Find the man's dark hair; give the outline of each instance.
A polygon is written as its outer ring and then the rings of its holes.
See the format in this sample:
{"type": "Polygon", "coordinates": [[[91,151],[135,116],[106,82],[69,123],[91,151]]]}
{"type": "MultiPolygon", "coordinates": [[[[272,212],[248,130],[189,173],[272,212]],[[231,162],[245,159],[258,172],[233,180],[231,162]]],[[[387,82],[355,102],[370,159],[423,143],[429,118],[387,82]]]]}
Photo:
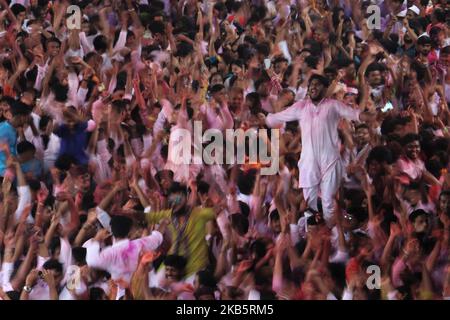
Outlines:
{"type": "Polygon", "coordinates": [[[11,114],[14,116],[23,116],[30,115],[32,111],[30,107],[26,104],[19,100],[15,100],[10,107],[11,114]]]}
{"type": "Polygon", "coordinates": [[[419,141],[420,143],[420,136],[418,134],[412,133],[408,133],[403,137],[401,143],[402,141],[402,146],[405,146],[410,143],[415,141],[419,141]]]}
{"type": "Polygon", "coordinates": [[[61,242],[59,237],[57,236],[53,236],[55,237],[52,237],[48,246],[48,249],[50,254],[54,254],[55,253],[57,249],[61,247],[61,242]]]}
{"type": "Polygon", "coordinates": [[[319,58],[316,56],[310,55],[305,58],[305,62],[306,64],[309,68],[314,69],[316,68],[319,61],[319,58]]]}
{"type": "Polygon", "coordinates": [[[48,38],[46,41],[46,42],[47,47],[49,43],[54,42],[61,46],[61,42],[58,38],[53,36],[53,37],[48,38]]]}
{"type": "Polygon", "coordinates": [[[264,42],[262,43],[258,43],[256,46],[256,50],[257,52],[265,57],[267,57],[270,53],[270,46],[268,42],[264,42]]]}
{"type": "Polygon", "coordinates": [[[36,150],[35,146],[30,142],[26,140],[18,143],[16,149],[17,147],[17,153],[20,155],[26,152],[35,152],[36,150]]]}
{"type": "Polygon", "coordinates": [[[98,287],[92,287],[94,288],[90,288],[89,293],[89,300],[101,300],[103,295],[105,294],[104,290],[102,288],[98,287]]]}
{"type": "Polygon", "coordinates": [[[16,3],[10,7],[11,10],[16,17],[22,12],[26,12],[26,8],[22,5],[18,3],[16,3]]]}
{"type": "Polygon", "coordinates": [[[428,217],[428,213],[422,209],[418,209],[414,211],[409,215],[409,218],[408,218],[410,222],[414,223],[417,218],[421,216],[423,216],[428,217]]]}
{"type": "Polygon", "coordinates": [[[370,151],[366,161],[367,166],[371,161],[376,161],[380,163],[386,162],[387,164],[391,164],[393,161],[392,153],[391,153],[390,149],[384,146],[376,146],[370,151]]]}
{"type": "Polygon", "coordinates": [[[213,94],[214,94],[224,89],[225,89],[224,85],[220,84],[217,84],[213,85],[210,89],[210,93],[213,94]]]}
{"type": "Polygon", "coordinates": [[[365,72],[365,76],[367,77],[369,76],[371,72],[377,71],[382,72],[385,70],[384,66],[382,66],[382,64],[376,62],[372,62],[374,63],[369,64],[365,72]]]}
{"type": "Polygon", "coordinates": [[[280,215],[277,209],[272,210],[269,214],[269,217],[270,221],[279,221],[280,219],[280,215]]]}
{"type": "Polygon", "coordinates": [[[334,64],[338,70],[339,69],[345,68],[347,67],[354,63],[354,61],[347,58],[340,58],[335,60],[334,64]]]}
{"type": "Polygon", "coordinates": [[[178,182],[173,182],[168,191],[168,194],[179,193],[181,193],[186,196],[187,194],[187,188],[185,185],[181,184],[178,182]]]}
{"type": "Polygon", "coordinates": [[[182,41],[178,43],[176,52],[175,56],[180,57],[186,57],[193,51],[193,47],[191,44],[184,41],[182,41]]]}
{"type": "Polygon", "coordinates": [[[258,260],[262,258],[266,255],[267,251],[267,248],[265,243],[260,239],[258,239],[251,243],[250,248],[250,252],[256,254],[258,260]]]}
{"type": "Polygon", "coordinates": [[[215,289],[210,287],[204,286],[200,286],[196,291],[195,289],[194,295],[197,300],[201,299],[199,298],[206,295],[211,296],[214,298],[215,298],[215,289]]]}
{"type": "Polygon", "coordinates": [[[164,263],[166,266],[170,266],[178,270],[183,272],[184,271],[187,264],[187,260],[185,257],[178,255],[169,255],[164,259],[164,263]]]}
{"type": "Polygon", "coordinates": [[[103,35],[99,35],[95,37],[93,43],[94,47],[97,52],[102,53],[107,50],[108,45],[107,38],[103,35]]]}
{"type": "Polygon", "coordinates": [[[129,217],[118,215],[116,215],[111,218],[110,224],[112,233],[115,238],[126,238],[128,235],[131,229],[132,225],[132,221],[129,217]]]}
{"type": "Polygon", "coordinates": [[[314,74],[310,77],[308,85],[310,85],[311,84],[313,80],[318,80],[324,87],[328,88],[330,84],[329,80],[324,76],[318,74],[314,74]]]}
{"type": "Polygon", "coordinates": [[[230,218],[231,220],[231,226],[236,230],[239,235],[243,236],[248,232],[249,224],[248,218],[243,215],[244,214],[237,213],[236,214],[232,214],[230,218]]]}
{"type": "Polygon", "coordinates": [[[203,286],[211,288],[216,288],[217,284],[217,282],[212,272],[208,270],[202,270],[197,273],[197,274],[199,282],[200,285],[203,286]]]}
{"type": "Polygon", "coordinates": [[[256,80],[254,86],[255,84],[255,89],[258,90],[259,88],[263,83],[270,82],[270,78],[267,74],[267,73],[264,72],[261,77],[260,77],[256,80]]]}
{"type": "Polygon", "coordinates": [[[58,260],[54,259],[50,259],[45,262],[43,266],[43,269],[48,270],[53,270],[57,272],[62,273],[63,271],[63,267],[61,263],[58,260]]]}
{"type": "Polygon", "coordinates": [[[426,35],[422,35],[424,36],[420,36],[417,40],[417,45],[425,45],[430,44],[431,46],[432,42],[432,41],[430,37],[426,35]]]}
{"type": "Polygon", "coordinates": [[[364,123],[361,123],[355,126],[355,132],[359,130],[360,129],[365,129],[369,130],[369,126],[368,125],[364,123]]]}
{"type": "Polygon", "coordinates": [[[86,259],[87,249],[83,247],[76,247],[72,248],[72,256],[76,264],[77,263],[82,265],[86,264],[86,259]]]}
{"type": "Polygon", "coordinates": [[[75,162],[75,160],[71,155],[67,154],[62,154],[56,159],[55,163],[55,167],[60,170],[64,171],[68,171],[75,162]]]}
{"type": "Polygon", "coordinates": [[[256,170],[251,169],[245,172],[244,171],[240,171],[238,175],[237,185],[240,192],[241,193],[246,195],[250,195],[252,193],[256,177],[256,170]]]}
{"type": "Polygon", "coordinates": [[[208,194],[210,187],[210,185],[206,182],[202,180],[197,182],[197,189],[199,193],[204,195],[208,194]]]}
{"type": "Polygon", "coordinates": [[[116,100],[112,102],[111,105],[112,108],[115,112],[120,113],[126,110],[127,103],[123,100],[116,100]]]}

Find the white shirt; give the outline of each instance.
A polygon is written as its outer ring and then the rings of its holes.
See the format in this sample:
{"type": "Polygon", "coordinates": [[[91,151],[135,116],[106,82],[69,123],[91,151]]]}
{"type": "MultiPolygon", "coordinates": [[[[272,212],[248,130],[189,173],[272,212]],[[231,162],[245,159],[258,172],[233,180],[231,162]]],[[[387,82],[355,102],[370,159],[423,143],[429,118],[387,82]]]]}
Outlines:
{"type": "Polygon", "coordinates": [[[352,108],[336,100],[330,99],[324,99],[316,107],[309,98],[298,102],[281,112],[274,114],[269,114],[266,119],[266,122],[269,127],[279,126],[285,122],[298,120],[301,128],[302,139],[302,151],[299,163],[299,186],[307,188],[317,186],[328,170],[333,169],[336,163],[340,159],[338,130],[337,129],[339,121],[343,118],[350,120],[358,120],[360,111],[352,108]]]}
{"type": "Polygon", "coordinates": [[[139,254],[142,250],[147,251],[154,250],[159,247],[163,240],[163,237],[161,233],[157,231],[153,231],[151,235],[146,237],[134,240],[125,239],[116,242],[112,245],[100,251],[100,243],[94,240],[87,248],[86,261],[88,266],[105,270],[111,274],[111,277],[113,281],[122,280],[129,283],[132,275],[135,271],[138,265],[139,254]]]}

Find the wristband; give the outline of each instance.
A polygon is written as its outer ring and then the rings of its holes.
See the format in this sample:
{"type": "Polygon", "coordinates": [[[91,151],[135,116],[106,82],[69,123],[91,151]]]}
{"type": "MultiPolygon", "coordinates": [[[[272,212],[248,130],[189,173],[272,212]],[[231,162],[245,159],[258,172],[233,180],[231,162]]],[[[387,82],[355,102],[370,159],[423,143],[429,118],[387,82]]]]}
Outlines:
{"type": "Polygon", "coordinates": [[[30,293],[32,291],[32,287],[30,286],[25,285],[23,288],[24,291],[28,293],[30,293]]]}

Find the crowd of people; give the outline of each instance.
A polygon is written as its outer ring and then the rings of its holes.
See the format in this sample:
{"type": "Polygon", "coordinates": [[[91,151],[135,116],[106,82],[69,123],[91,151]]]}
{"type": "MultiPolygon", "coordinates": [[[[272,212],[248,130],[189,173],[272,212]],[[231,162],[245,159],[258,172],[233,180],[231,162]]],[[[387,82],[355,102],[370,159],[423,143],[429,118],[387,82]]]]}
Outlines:
{"type": "Polygon", "coordinates": [[[202,0],[92,0],[88,1],[0,0],[0,263],[0,299],[7,300],[195,300],[450,300],[450,175],[449,169],[450,133],[450,6],[448,0],[202,0]],[[267,143],[279,138],[279,171],[273,175],[261,175],[265,162],[180,164],[173,162],[174,132],[181,127],[193,133],[194,121],[222,133],[229,129],[278,129],[279,135],[267,137],[267,143]]]}

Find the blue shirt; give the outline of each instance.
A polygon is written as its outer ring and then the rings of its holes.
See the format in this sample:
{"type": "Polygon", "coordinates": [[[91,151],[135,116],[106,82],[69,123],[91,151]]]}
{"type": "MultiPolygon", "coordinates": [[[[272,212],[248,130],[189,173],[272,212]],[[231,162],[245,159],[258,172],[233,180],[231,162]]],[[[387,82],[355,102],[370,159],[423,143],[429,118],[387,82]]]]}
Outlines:
{"type": "MultiPolygon", "coordinates": [[[[8,144],[10,153],[13,155],[16,155],[16,149],[17,133],[15,129],[9,122],[5,121],[0,123],[0,141],[8,144]]],[[[6,167],[6,155],[4,152],[0,151],[0,176],[3,177],[5,173],[6,167]]]]}
{"type": "Polygon", "coordinates": [[[87,145],[87,134],[86,130],[88,126],[86,122],[79,123],[71,130],[64,124],[60,125],[58,129],[54,133],[61,138],[61,141],[59,155],[65,154],[74,157],[79,165],[83,165],[88,163],[88,157],[85,152],[85,149],[87,145]]]}
{"type": "Polygon", "coordinates": [[[37,179],[41,177],[42,173],[42,166],[41,161],[40,161],[37,159],[32,159],[32,160],[25,162],[21,164],[21,168],[24,174],[31,173],[32,173],[33,177],[37,179]]]}

